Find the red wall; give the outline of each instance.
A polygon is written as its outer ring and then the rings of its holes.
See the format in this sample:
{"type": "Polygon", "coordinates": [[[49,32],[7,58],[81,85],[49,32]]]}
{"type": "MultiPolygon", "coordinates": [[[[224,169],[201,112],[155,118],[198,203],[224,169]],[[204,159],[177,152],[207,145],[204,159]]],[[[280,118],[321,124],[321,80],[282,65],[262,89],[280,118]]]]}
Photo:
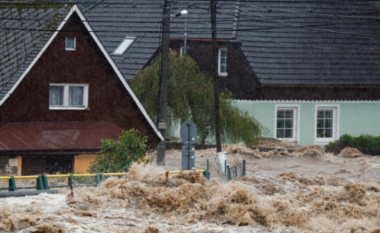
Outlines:
{"type": "Polygon", "coordinates": [[[78,17],[75,12],[51,44],[17,88],[0,108],[1,122],[49,122],[72,121],[107,121],[112,122],[124,129],[136,128],[145,135],[149,137],[150,142],[156,143],[159,139],[143,115],[138,108],[96,44],[78,17]],[[49,83],[89,83],[89,97],[88,102],[89,110],[49,110],[49,83]],[[65,36],[76,36],[76,51],[65,51],[65,36]]]}

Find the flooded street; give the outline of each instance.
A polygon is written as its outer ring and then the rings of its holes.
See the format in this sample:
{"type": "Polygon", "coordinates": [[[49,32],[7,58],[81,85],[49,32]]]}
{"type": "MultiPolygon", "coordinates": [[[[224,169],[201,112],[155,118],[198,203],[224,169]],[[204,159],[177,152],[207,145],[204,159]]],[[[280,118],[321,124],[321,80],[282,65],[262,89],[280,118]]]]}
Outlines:
{"type": "Polygon", "coordinates": [[[211,165],[211,180],[207,181],[200,173],[172,174],[167,183],[162,171],[180,169],[181,150],[168,150],[164,169],[135,164],[124,178],[109,178],[97,188],[78,188],[74,189],[75,197],[71,197],[67,190],[61,190],[61,194],[43,194],[36,196],[17,198],[0,199],[1,232],[281,232],[364,232],[375,233],[380,232],[380,188],[377,182],[380,178],[380,158],[365,156],[346,158],[318,152],[318,148],[307,148],[291,154],[283,152],[260,152],[251,150],[225,147],[230,165],[246,160],[247,166],[247,176],[227,182],[224,174],[217,174],[215,163],[215,149],[196,151],[196,169],[204,169],[208,158],[211,165]]]}
{"type": "Polygon", "coordinates": [[[101,232],[201,232],[263,232],[261,228],[248,227],[222,226],[215,224],[205,222],[193,223],[188,223],[184,218],[165,218],[157,214],[136,209],[129,210],[120,206],[117,201],[108,203],[97,210],[92,210],[91,216],[82,213],[74,212],[66,203],[66,194],[40,194],[42,195],[19,198],[12,198],[0,201],[2,208],[2,216],[11,214],[10,222],[7,226],[2,225],[2,232],[69,232],[78,233],[101,232]],[[18,231],[17,228],[21,229],[25,227],[25,229],[18,231]]]}

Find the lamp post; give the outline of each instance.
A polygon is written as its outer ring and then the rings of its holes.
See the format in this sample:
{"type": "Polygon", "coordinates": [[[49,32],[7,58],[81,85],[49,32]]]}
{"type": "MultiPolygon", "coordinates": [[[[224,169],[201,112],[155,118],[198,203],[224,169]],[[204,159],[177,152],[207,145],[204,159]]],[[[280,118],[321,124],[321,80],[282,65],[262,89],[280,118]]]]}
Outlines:
{"type": "Polygon", "coordinates": [[[168,80],[169,62],[169,51],[170,29],[170,19],[177,17],[186,15],[188,14],[187,10],[183,10],[173,15],[170,14],[171,6],[171,0],[165,0],[163,11],[163,22],[162,43],[161,66],[161,71],[160,94],[160,101],[158,119],[158,128],[163,136],[165,141],[160,142],[157,147],[157,157],[156,161],[157,165],[164,165],[165,161],[165,152],[166,148],[165,143],[167,113],[166,115],[167,105],[168,80]]]}
{"type": "Polygon", "coordinates": [[[187,42],[187,38],[188,24],[187,17],[185,20],[185,26],[184,41],[184,55],[186,56],[188,55],[187,42]]]}

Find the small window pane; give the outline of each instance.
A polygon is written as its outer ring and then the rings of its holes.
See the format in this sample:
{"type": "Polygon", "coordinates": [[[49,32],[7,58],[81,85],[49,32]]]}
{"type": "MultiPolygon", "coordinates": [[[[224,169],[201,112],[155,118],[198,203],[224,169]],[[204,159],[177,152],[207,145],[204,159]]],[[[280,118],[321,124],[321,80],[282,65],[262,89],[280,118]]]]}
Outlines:
{"type": "Polygon", "coordinates": [[[285,132],[285,138],[293,138],[293,130],[291,129],[286,129],[285,132]]]}
{"type": "Polygon", "coordinates": [[[286,118],[293,118],[293,110],[287,110],[285,114],[286,114],[286,118]]]}
{"type": "Polygon", "coordinates": [[[225,50],[221,50],[221,56],[223,57],[227,57],[227,51],[225,50]]]}
{"type": "Polygon", "coordinates": [[[284,118],[285,116],[285,112],[282,110],[278,110],[277,113],[277,118],[284,118]]]}
{"type": "Polygon", "coordinates": [[[332,136],[332,129],[325,129],[325,132],[324,137],[329,138],[333,137],[332,136]]]}
{"type": "Polygon", "coordinates": [[[286,119],[288,120],[285,120],[285,128],[289,128],[287,129],[292,128],[293,128],[293,120],[292,119],[290,120],[286,119]]]}
{"type": "Polygon", "coordinates": [[[63,106],[64,87],[62,86],[50,86],[50,97],[49,104],[52,106],[63,106]]]}
{"type": "Polygon", "coordinates": [[[69,89],[69,105],[72,106],[84,106],[83,101],[84,91],[84,87],[80,86],[70,86],[69,89]]]}
{"type": "Polygon", "coordinates": [[[66,49],[70,50],[74,50],[75,48],[75,37],[66,37],[66,49]]]}
{"type": "Polygon", "coordinates": [[[326,119],[325,122],[325,127],[328,128],[332,128],[332,119],[326,119]]]}
{"type": "Polygon", "coordinates": [[[333,118],[333,110],[325,110],[325,118],[333,118]]]}
{"type": "Polygon", "coordinates": [[[317,117],[318,118],[324,118],[324,111],[322,110],[318,110],[317,117]]]}
{"type": "Polygon", "coordinates": [[[222,66],[220,68],[220,73],[226,73],[226,67],[222,66]]]}
{"type": "Polygon", "coordinates": [[[322,119],[318,119],[317,122],[317,128],[323,128],[324,122],[324,120],[322,119]]]}
{"type": "Polygon", "coordinates": [[[277,128],[285,128],[285,124],[284,120],[280,119],[281,120],[277,120],[277,128]]]}
{"type": "Polygon", "coordinates": [[[277,131],[277,138],[284,138],[285,134],[285,130],[279,129],[277,131]]]}
{"type": "Polygon", "coordinates": [[[322,129],[317,129],[317,137],[319,138],[323,138],[324,132],[324,130],[322,129]]]}

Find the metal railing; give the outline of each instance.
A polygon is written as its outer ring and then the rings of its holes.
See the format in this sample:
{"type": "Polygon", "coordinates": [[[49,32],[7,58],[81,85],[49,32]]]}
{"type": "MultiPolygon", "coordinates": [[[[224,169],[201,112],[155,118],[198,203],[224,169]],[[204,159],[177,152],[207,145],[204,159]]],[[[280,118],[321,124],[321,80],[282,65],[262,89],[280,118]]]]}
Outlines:
{"type": "Polygon", "coordinates": [[[242,177],[246,175],[246,162],[244,159],[243,162],[240,164],[238,164],[230,168],[228,164],[227,166],[227,162],[225,162],[225,170],[227,177],[227,181],[229,181],[237,177],[242,177]]]}
{"type": "MultiPolygon", "coordinates": [[[[48,190],[51,188],[61,188],[70,187],[70,181],[73,188],[74,187],[93,187],[98,186],[101,182],[105,181],[107,177],[114,176],[122,176],[128,173],[99,173],[97,174],[68,174],[46,175],[24,176],[8,176],[0,177],[0,180],[8,180],[8,188],[0,187],[0,191],[1,190],[15,191],[25,189],[48,190]],[[36,179],[36,186],[20,186],[22,187],[16,185],[16,179],[36,179]],[[67,184],[63,185],[49,185],[48,178],[67,178],[67,184]],[[75,179],[81,177],[94,177],[94,181],[86,184],[76,184],[75,179]]],[[[163,174],[174,174],[182,172],[188,172],[195,171],[201,173],[209,180],[210,178],[210,173],[208,169],[208,160],[207,163],[207,169],[203,170],[176,171],[169,171],[161,173],[163,174]]]]}

